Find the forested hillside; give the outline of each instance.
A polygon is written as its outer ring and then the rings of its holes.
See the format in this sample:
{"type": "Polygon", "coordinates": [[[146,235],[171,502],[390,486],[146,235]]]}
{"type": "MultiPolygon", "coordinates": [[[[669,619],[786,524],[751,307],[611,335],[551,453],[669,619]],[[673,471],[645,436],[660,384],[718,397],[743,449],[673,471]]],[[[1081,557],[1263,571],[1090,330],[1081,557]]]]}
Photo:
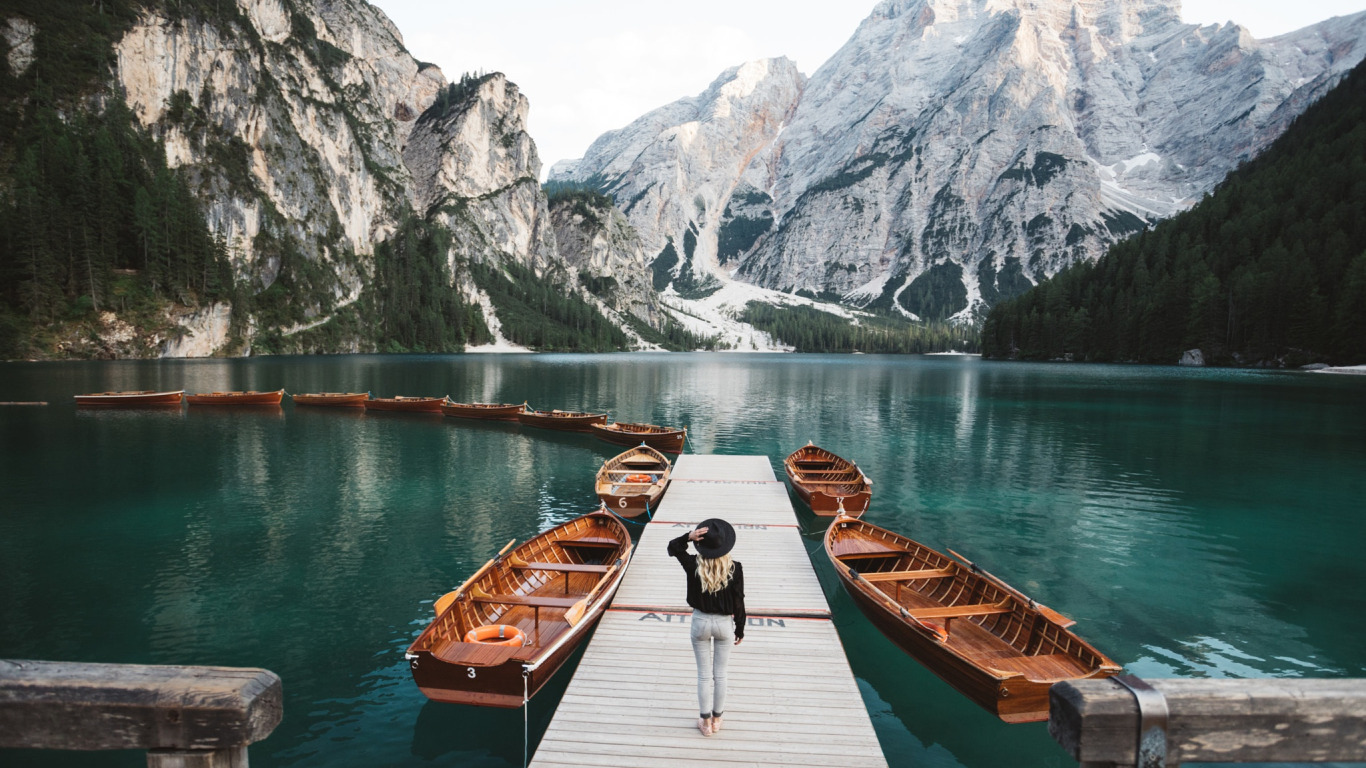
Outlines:
{"type": "Polygon", "coordinates": [[[34,63],[17,77],[10,65],[0,67],[0,238],[0,357],[26,355],[53,342],[44,333],[112,310],[148,329],[170,325],[159,311],[168,302],[196,303],[230,297],[234,287],[224,240],[212,236],[184,174],[168,168],[163,147],[145,132],[136,130],[132,116],[119,98],[109,98],[100,78],[110,62],[110,40],[122,32],[134,14],[133,4],[119,1],[98,8],[86,3],[54,2],[27,9],[43,31],[34,37],[34,63]]]}
{"type": "Polygon", "coordinates": [[[798,306],[775,306],[759,302],[750,302],[739,319],[769,334],[783,344],[793,347],[797,352],[922,354],[937,352],[977,352],[977,335],[972,326],[939,322],[916,323],[890,313],[877,313],[860,316],[857,326],[845,318],[812,307],[798,306]]]}
{"type": "Polygon", "coordinates": [[[1299,365],[1312,362],[1366,363],[1366,64],[1357,66],[1337,87],[1303,113],[1267,151],[1234,172],[1196,207],[1117,245],[1096,263],[1075,266],[991,311],[983,327],[983,352],[987,357],[1176,363],[1184,350],[1201,349],[1207,362],[1224,365],[1299,365]]]}
{"type": "MultiPolygon", "coordinates": [[[[0,358],[68,358],[340,352],[453,352],[495,340],[486,313],[496,313],[507,341],[544,350],[619,350],[630,340],[578,284],[581,272],[600,284],[595,272],[567,267],[543,221],[546,205],[535,184],[540,164],[525,126],[526,100],[501,74],[467,76],[448,84],[435,66],[412,60],[382,12],[360,0],[253,4],[199,0],[26,1],[0,12],[0,280],[0,358]],[[444,172],[457,156],[480,173],[444,172]]],[[[634,315],[644,334],[657,330],[634,315]]]]}

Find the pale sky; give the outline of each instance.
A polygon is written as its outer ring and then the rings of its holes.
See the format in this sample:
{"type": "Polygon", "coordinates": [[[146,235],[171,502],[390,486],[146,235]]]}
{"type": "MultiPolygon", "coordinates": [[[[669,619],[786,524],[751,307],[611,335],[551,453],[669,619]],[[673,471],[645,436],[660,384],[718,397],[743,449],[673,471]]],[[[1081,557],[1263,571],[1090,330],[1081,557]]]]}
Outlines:
{"type": "MultiPolygon", "coordinates": [[[[454,0],[372,0],[395,22],[414,57],[438,65],[450,81],[467,71],[504,72],[530,100],[529,130],[546,171],[557,160],[580,157],[595,138],[665,104],[700,93],[724,70],[753,59],[787,56],[808,76],[843,45],[876,4],[876,0],[690,0],[678,4],[649,0],[512,0],[505,2],[454,0]]],[[[1366,11],[1366,0],[1183,0],[1182,17],[1186,22],[1204,24],[1237,21],[1258,38],[1272,37],[1336,16],[1366,11]]]]}

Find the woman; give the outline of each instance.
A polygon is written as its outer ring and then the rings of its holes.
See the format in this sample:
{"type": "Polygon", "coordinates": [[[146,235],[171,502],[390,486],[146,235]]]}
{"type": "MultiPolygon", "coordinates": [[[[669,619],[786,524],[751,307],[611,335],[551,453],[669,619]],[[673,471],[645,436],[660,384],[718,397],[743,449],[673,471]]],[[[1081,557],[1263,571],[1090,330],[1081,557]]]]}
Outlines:
{"type": "Polygon", "coordinates": [[[729,523],[720,519],[709,519],[701,523],[693,530],[671,541],[668,546],[668,553],[679,560],[687,576],[687,602],[693,609],[690,635],[698,668],[699,730],[705,737],[721,730],[726,693],[727,663],[731,644],[739,645],[744,637],[745,615],[743,571],[741,564],[730,557],[735,541],[735,531],[729,523]],[[690,540],[699,554],[695,557],[686,550],[690,540]]]}

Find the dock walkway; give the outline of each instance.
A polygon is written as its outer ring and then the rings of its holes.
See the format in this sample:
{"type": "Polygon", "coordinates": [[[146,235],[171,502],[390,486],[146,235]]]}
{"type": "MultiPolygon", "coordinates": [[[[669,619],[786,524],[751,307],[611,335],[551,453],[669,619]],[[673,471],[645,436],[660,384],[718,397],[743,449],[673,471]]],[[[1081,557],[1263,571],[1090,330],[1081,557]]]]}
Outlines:
{"type": "Polygon", "coordinates": [[[625,579],[585,653],[530,764],[534,768],[581,766],[878,766],[887,765],[830,616],[829,608],[804,546],[784,483],[776,479],[766,456],[685,455],[677,461],[669,491],[641,537],[625,579]],[[734,557],[745,564],[747,624],[745,641],[731,651],[724,730],[708,739],[697,731],[696,667],[687,631],[691,610],[686,604],[684,572],[666,552],[667,542],[711,517],[723,517],[738,529],[734,557]]]}

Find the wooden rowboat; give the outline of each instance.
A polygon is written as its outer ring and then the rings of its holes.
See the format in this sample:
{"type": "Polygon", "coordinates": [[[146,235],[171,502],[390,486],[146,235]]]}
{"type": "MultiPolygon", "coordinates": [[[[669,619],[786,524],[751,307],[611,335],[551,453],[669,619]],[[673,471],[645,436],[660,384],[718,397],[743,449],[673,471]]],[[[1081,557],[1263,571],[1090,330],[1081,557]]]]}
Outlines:
{"type": "Polygon", "coordinates": [[[525,404],[464,403],[457,403],[447,399],[440,408],[441,412],[447,416],[462,418],[489,420],[506,420],[515,421],[526,408],[525,404]]]}
{"type": "Polygon", "coordinates": [[[842,510],[851,515],[862,514],[870,504],[872,483],[855,464],[809,442],[785,458],[784,464],[787,475],[797,493],[816,515],[835,516],[842,510]]]}
{"type": "Polygon", "coordinates": [[[590,429],[598,438],[616,444],[633,446],[643,443],[660,451],[672,453],[682,453],[686,438],[686,429],[673,429],[650,424],[613,422],[609,424],[593,424],[590,429]]]}
{"type": "Polygon", "coordinates": [[[499,707],[516,707],[535,694],[553,675],[601,617],[623,577],[633,551],[628,530],[620,520],[604,512],[594,512],[544,532],[509,552],[511,542],[458,588],[436,601],[436,618],[409,647],[406,654],[415,681],[425,696],[436,701],[499,707]],[[520,633],[526,644],[496,644],[499,633],[507,633],[509,641],[520,633]],[[492,635],[488,642],[474,641],[478,635],[492,635]]]}
{"type": "Polygon", "coordinates": [[[284,389],[268,392],[252,391],[238,391],[203,393],[185,396],[185,402],[190,405],[279,405],[283,399],[284,389]]]}
{"type": "Polygon", "coordinates": [[[591,413],[555,410],[543,411],[527,408],[516,417],[524,425],[542,428],[585,432],[590,431],[592,424],[602,424],[606,422],[607,413],[591,413]]]}
{"type": "Polygon", "coordinates": [[[139,407],[180,405],[184,393],[183,389],[174,391],[128,391],[93,393],[74,396],[76,405],[82,407],[139,407]]]}
{"type": "Polygon", "coordinates": [[[369,393],[324,393],[300,394],[291,395],[293,402],[297,405],[346,407],[364,407],[365,402],[370,398],[369,393]]]}
{"type": "Polygon", "coordinates": [[[642,445],[628,450],[605,462],[597,473],[595,487],[597,495],[608,508],[624,517],[635,517],[649,510],[657,510],[662,496],[667,489],[671,467],[669,460],[659,451],[647,445],[642,445]]]}
{"type": "Polygon", "coordinates": [[[1076,622],[1038,603],[956,554],[957,561],[917,542],[852,517],[838,516],[826,533],[823,545],[845,588],[867,617],[893,642],[964,695],[1010,724],[1048,720],[1048,687],[1059,681],[1114,676],[1121,667],[1067,629],[1076,622]]]}
{"type": "Polygon", "coordinates": [[[371,398],[362,402],[366,410],[435,413],[439,413],[442,405],[447,398],[441,397],[423,397],[397,396],[393,398],[371,398]]]}

